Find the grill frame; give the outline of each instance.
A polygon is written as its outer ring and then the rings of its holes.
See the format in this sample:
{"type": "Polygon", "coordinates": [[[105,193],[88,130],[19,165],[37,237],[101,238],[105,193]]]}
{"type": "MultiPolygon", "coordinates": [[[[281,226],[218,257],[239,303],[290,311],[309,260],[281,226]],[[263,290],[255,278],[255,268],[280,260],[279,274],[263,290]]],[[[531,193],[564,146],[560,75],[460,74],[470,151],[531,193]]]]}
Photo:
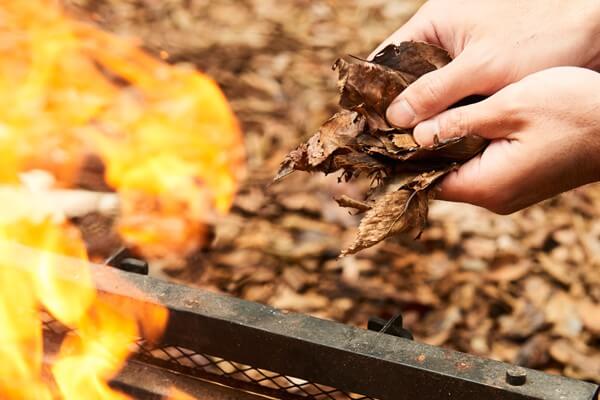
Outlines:
{"type": "MultiPolygon", "coordinates": [[[[512,365],[420,343],[395,336],[354,327],[297,313],[288,313],[271,307],[208,291],[172,283],[91,263],[92,276],[100,296],[135,306],[161,305],[169,310],[169,321],[160,344],[151,346],[141,341],[133,360],[200,380],[208,378],[194,373],[194,368],[183,370],[172,360],[162,360],[151,353],[159,348],[173,347],[185,349],[203,357],[207,355],[247,368],[274,372],[279,376],[302,380],[293,383],[305,382],[334,388],[351,399],[348,393],[359,393],[364,397],[384,400],[413,399],[441,399],[564,400],[591,400],[596,398],[598,385],[527,369],[527,382],[521,386],[512,386],[506,382],[506,374],[512,365]]],[[[37,251],[12,243],[0,242],[0,262],[3,254],[10,254],[10,258],[20,260],[22,266],[37,265],[40,255],[37,251]]],[[[262,391],[260,384],[250,378],[249,384],[269,398],[329,398],[308,394],[292,393],[288,390],[262,391]]],[[[82,261],[54,255],[63,270],[65,279],[76,280],[82,261]]],[[[49,321],[45,326],[59,335],[59,329],[49,321]]],[[[232,381],[241,381],[230,375],[226,379],[233,388],[232,381]]],[[[209,374],[218,382],[218,374],[209,374]]],[[[237,387],[243,391],[251,391],[242,386],[237,387]]]]}

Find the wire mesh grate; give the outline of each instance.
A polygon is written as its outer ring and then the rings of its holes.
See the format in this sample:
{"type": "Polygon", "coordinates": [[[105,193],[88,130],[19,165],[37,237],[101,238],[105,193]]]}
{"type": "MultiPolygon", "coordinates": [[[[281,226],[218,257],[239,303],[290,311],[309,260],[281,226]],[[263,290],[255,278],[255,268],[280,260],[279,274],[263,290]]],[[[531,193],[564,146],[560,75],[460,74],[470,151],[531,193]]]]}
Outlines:
{"type": "Polygon", "coordinates": [[[139,342],[137,354],[144,362],[161,360],[163,365],[168,364],[170,369],[174,369],[188,374],[204,376],[208,374],[270,389],[301,397],[320,400],[371,400],[371,397],[350,393],[340,390],[301,379],[231,361],[218,357],[199,353],[176,346],[160,347],[152,348],[143,342],[139,342]]]}
{"type": "MultiPolygon", "coordinates": [[[[135,345],[133,358],[145,363],[154,365],[190,376],[206,379],[230,386],[266,394],[273,397],[286,399],[297,398],[304,398],[320,400],[375,400],[370,397],[351,393],[298,378],[291,377],[275,372],[258,368],[176,346],[153,346],[140,339],[135,345]]],[[[57,335],[65,335],[69,330],[46,313],[42,313],[42,321],[45,332],[57,335]]]]}

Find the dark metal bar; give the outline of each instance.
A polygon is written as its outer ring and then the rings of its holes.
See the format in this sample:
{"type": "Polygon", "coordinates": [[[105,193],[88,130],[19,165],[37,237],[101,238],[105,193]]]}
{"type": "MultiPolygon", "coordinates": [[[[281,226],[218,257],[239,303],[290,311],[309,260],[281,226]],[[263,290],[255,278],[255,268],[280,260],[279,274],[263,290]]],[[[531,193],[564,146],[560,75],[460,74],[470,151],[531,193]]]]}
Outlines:
{"type": "Polygon", "coordinates": [[[163,400],[172,394],[171,389],[176,388],[196,399],[209,400],[265,400],[274,399],[274,397],[269,397],[247,391],[242,391],[237,388],[233,388],[210,381],[193,378],[151,365],[130,360],[116,378],[111,382],[111,386],[132,396],[137,399],[144,400],[163,400]]]}
{"type": "MultiPolygon", "coordinates": [[[[506,372],[514,366],[412,341],[299,314],[280,311],[263,305],[130,273],[109,269],[103,266],[93,266],[92,271],[99,292],[141,303],[160,303],[169,309],[170,320],[161,344],[180,346],[201,353],[209,354],[256,367],[384,400],[420,399],[553,400],[593,400],[598,389],[597,385],[527,369],[525,383],[518,385],[508,384],[506,372]],[[132,284],[141,290],[131,290],[132,284]]],[[[16,249],[19,259],[26,265],[34,260],[31,251],[20,247],[16,249]]],[[[67,271],[66,276],[81,267],[81,262],[65,258],[62,262],[67,271]]],[[[0,257],[5,249],[0,248],[0,257]]]]}
{"type": "MultiPolygon", "coordinates": [[[[253,392],[249,389],[234,387],[218,382],[213,379],[203,379],[197,376],[192,377],[171,371],[151,363],[146,363],[129,359],[116,377],[111,380],[110,386],[119,391],[125,393],[135,399],[144,400],[164,400],[173,395],[172,389],[176,388],[196,399],[209,400],[266,400],[278,398],[253,392]]],[[[63,338],[63,334],[46,331],[44,335],[44,365],[49,368],[53,363],[63,338]]]]}
{"type": "MultiPolygon", "coordinates": [[[[170,310],[170,320],[162,343],[182,347],[337,388],[385,400],[418,399],[438,399],[566,400],[594,400],[598,385],[526,369],[527,379],[525,385],[515,386],[506,382],[506,375],[511,365],[361,329],[296,313],[287,313],[263,305],[180,285],[173,284],[146,277],[126,275],[119,271],[126,282],[133,283],[145,293],[155,296],[170,310]]],[[[129,295],[126,286],[102,278],[104,271],[100,269],[95,273],[100,290],[124,296],[129,295]]]]}
{"type": "Polygon", "coordinates": [[[174,371],[182,375],[196,378],[201,381],[211,382],[228,388],[232,391],[236,391],[250,393],[261,398],[284,400],[303,400],[306,398],[299,395],[295,395],[283,390],[264,386],[252,381],[248,382],[237,379],[230,376],[215,374],[196,367],[187,367],[179,364],[175,365],[170,361],[142,354],[134,354],[132,359],[143,365],[154,366],[167,371],[174,371]]]}

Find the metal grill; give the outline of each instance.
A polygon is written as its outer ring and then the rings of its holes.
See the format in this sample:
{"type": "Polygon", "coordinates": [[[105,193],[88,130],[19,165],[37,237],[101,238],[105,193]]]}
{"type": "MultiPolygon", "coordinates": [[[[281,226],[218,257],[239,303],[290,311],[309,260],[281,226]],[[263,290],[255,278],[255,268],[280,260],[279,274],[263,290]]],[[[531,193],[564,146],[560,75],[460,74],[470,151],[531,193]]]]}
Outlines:
{"type": "MultiPolygon", "coordinates": [[[[141,339],[136,342],[132,358],[140,362],[183,374],[195,378],[199,378],[231,387],[262,394],[279,399],[290,399],[306,398],[320,400],[375,400],[370,397],[347,392],[301,379],[287,376],[271,371],[246,365],[207,354],[203,354],[177,346],[154,346],[141,339]]],[[[70,330],[46,313],[42,312],[42,321],[45,336],[51,336],[55,342],[70,330]]]]}
{"type": "MultiPolygon", "coordinates": [[[[300,314],[286,312],[252,302],[125,272],[94,265],[91,270],[99,295],[110,301],[128,302],[124,312],[132,307],[147,307],[160,304],[169,311],[169,321],[160,343],[153,346],[140,341],[132,349],[133,355],[110,385],[142,400],[162,400],[169,392],[165,388],[175,387],[202,400],[243,399],[365,399],[398,400],[403,399],[530,400],[596,399],[598,385],[526,369],[519,371],[526,375],[526,381],[516,384],[507,378],[515,366],[416,342],[381,332],[373,332],[300,314]]],[[[67,330],[46,314],[43,318],[47,357],[49,364],[67,330]]],[[[24,265],[34,264],[30,250],[12,244],[7,250],[22,259],[24,265]]],[[[74,279],[73,270],[81,266],[64,257],[60,262],[65,268],[65,279],[74,279]]]]}
{"type": "Polygon", "coordinates": [[[154,364],[192,376],[206,378],[235,387],[246,388],[250,385],[252,390],[257,390],[256,385],[261,387],[260,391],[270,395],[289,395],[314,399],[341,400],[368,400],[373,398],[366,396],[348,393],[337,389],[300,379],[287,376],[274,372],[234,362],[210,355],[197,353],[190,350],[174,346],[152,348],[143,342],[139,342],[135,358],[143,362],[154,364]]]}

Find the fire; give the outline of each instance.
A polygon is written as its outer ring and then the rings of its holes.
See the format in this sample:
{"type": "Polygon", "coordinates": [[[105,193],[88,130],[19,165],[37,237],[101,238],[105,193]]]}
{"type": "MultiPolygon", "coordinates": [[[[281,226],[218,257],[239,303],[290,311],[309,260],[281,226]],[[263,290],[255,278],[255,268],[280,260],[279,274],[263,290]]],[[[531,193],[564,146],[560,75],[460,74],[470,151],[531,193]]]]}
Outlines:
{"type": "Polygon", "coordinates": [[[34,169],[43,169],[51,172],[61,187],[72,186],[85,154],[99,154],[106,167],[106,180],[119,194],[121,205],[119,232],[126,243],[137,248],[148,257],[155,258],[174,254],[185,255],[199,246],[205,230],[204,222],[211,219],[211,209],[223,214],[229,210],[243,166],[243,148],[238,124],[218,86],[211,79],[189,67],[169,65],[139,49],[133,41],[114,36],[89,25],[69,19],[53,0],[24,1],[8,0],[0,10],[0,48],[3,56],[0,62],[0,153],[3,163],[0,179],[5,182],[17,182],[19,172],[34,169]]]}
{"type": "MultiPolygon", "coordinates": [[[[82,164],[89,155],[99,156],[106,167],[105,181],[117,191],[120,206],[118,229],[125,243],[136,248],[149,258],[164,258],[172,254],[184,257],[203,241],[206,223],[216,214],[228,212],[243,166],[243,148],[238,124],[218,86],[209,78],[189,67],[171,66],[139,49],[134,41],[118,37],[68,17],[55,0],[5,0],[0,8],[0,96],[0,184],[19,186],[22,173],[42,169],[54,177],[54,189],[75,187],[82,164]]],[[[111,389],[107,383],[122,368],[134,342],[140,336],[158,337],[166,323],[167,311],[160,307],[140,311],[134,304],[111,304],[97,294],[88,262],[85,245],[77,228],[61,218],[40,218],[37,212],[26,218],[12,215],[10,204],[3,204],[0,218],[0,399],[125,399],[124,395],[111,389]],[[72,330],[62,342],[49,370],[43,366],[44,354],[40,308],[72,330]],[[14,244],[36,249],[35,257],[21,258],[11,250],[14,244]],[[65,276],[65,263],[70,266],[65,276]]]]}
{"type": "MultiPolygon", "coordinates": [[[[65,282],[53,278],[54,272],[48,259],[40,258],[39,263],[30,270],[22,268],[18,261],[3,253],[0,265],[0,322],[4,328],[0,330],[0,392],[3,398],[18,399],[49,399],[52,394],[47,385],[41,380],[43,351],[42,344],[42,329],[39,313],[39,306],[44,302],[54,312],[72,325],[80,319],[93,301],[93,291],[89,285],[69,287],[65,282]],[[64,290],[64,295],[55,295],[64,290]]],[[[23,244],[61,252],[66,255],[81,257],[85,254],[85,248],[74,230],[55,226],[51,223],[31,224],[26,221],[0,227],[0,240],[9,238],[23,244]]],[[[86,273],[86,269],[82,269],[82,274],[86,273]]]]}
{"type": "Polygon", "coordinates": [[[159,306],[144,311],[152,313],[151,318],[142,319],[143,314],[127,313],[97,295],[90,270],[86,260],[85,247],[77,229],[67,224],[54,222],[48,220],[36,223],[24,220],[0,226],[0,321],[3,325],[0,335],[0,394],[3,399],[126,399],[126,396],[110,388],[106,382],[118,373],[131,350],[131,345],[140,335],[140,324],[151,324],[150,330],[160,331],[166,323],[167,311],[159,306]],[[52,379],[48,379],[43,367],[44,353],[40,308],[44,309],[56,319],[72,330],[62,342],[56,358],[52,363],[51,372],[52,379]],[[19,247],[40,249],[36,252],[23,253],[19,247]]]}
{"type": "Polygon", "coordinates": [[[195,400],[195,398],[188,394],[182,391],[175,388],[172,388],[169,394],[168,395],[166,400],[195,400]]]}

